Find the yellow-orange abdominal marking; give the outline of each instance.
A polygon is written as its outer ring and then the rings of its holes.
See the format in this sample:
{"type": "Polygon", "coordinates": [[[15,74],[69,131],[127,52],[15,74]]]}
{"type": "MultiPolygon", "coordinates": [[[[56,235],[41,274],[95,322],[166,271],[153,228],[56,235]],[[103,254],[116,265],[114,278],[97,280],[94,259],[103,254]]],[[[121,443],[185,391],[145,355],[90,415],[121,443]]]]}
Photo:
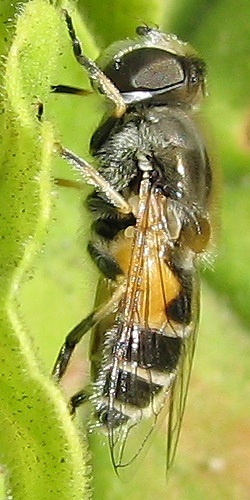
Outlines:
{"type": "MultiPolygon", "coordinates": [[[[165,229],[162,225],[161,214],[157,212],[157,219],[152,213],[152,203],[149,199],[148,206],[149,204],[148,224],[142,233],[142,251],[141,260],[138,264],[136,274],[140,275],[139,282],[137,285],[137,294],[138,292],[136,311],[134,319],[142,328],[161,328],[167,323],[167,307],[170,302],[177,297],[180,291],[180,284],[178,278],[171,269],[167,261],[166,248],[166,234],[165,229]]],[[[133,253],[133,239],[135,228],[130,226],[124,232],[115,242],[113,252],[111,247],[112,254],[122,270],[125,276],[129,278],[130,288],[133,287],[133,276],[129,275],[133,253]]]]}

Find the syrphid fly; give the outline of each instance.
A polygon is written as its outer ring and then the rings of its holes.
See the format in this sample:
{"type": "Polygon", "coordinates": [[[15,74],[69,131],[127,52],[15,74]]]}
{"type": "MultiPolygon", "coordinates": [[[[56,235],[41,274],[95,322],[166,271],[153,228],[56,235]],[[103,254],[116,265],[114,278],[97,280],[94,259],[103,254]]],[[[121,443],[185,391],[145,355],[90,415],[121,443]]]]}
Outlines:
{"type": "MultiPolygon", "coordinates": [[[[87,248],[101,275],[101,299],[93,312],[76,326],[67,336],[56,361],[53,373],[57,381],[63,376],[76,345],[87,332],[92,331],[90,353],[92,385],[71,398],[72,412],[88,399],[92,402],[95,426],[106,430],[113,464],[116,470],[129,464],[139,455],[161,414],[167,409],[167,469],[174,458],[182,420],[195,347],[199,314],[199,278],[197,266],[211,239],[210,218],[209,214],[212,184],[212,172],[204,143],[193,117],[204,94],[205,65],[193,50],[174,36],[146,26],[138,26],[134,40],[127,40],[113,44],[94,62],[84,55],[68,13],[64,11],[66,21],[76,59],[86,70],[94,90],[107,98],[107,113],[91,140],[92,165],[67,149],[60,147],[60,153],[95,189],[87,200],[87,206],[93,216],[92,237],[87,248]],[[139,429],[142,421],[147,421],[146,431],[139,431],[140,443],[136,452],[129,456],[127,452],[127,444],[135,429],[139,429]]],[[[56,92],[88,94],[84,90],[56,84],[52,89],[56,92]]]]}

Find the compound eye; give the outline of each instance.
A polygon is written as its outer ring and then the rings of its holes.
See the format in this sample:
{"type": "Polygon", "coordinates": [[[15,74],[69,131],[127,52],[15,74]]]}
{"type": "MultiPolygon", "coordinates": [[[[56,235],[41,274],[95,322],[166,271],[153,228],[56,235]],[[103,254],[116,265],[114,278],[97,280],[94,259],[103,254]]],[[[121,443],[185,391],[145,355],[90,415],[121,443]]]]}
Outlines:
{"type": "Polygon", "coordinates": [[[185,77],[182,65],[180,61],[177,57],[170,53],[160,49],[148,48],[142,48],[127,53],[119,60],[105,68],[105,72],[118,88],[122,92],[142,91],[144,90],[153,91],[164,88],[174,86],[183,82],[185,77]]]}

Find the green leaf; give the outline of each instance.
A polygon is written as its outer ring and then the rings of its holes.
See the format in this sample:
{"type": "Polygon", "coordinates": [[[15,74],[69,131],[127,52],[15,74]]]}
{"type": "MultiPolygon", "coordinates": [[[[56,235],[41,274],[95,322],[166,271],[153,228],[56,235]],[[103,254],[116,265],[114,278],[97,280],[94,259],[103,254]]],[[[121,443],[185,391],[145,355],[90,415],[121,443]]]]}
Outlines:
{"type": "MultiPolygon", "coordinates": [[[[18,17],[15,31],[5,64],[4,89],[1,118],[1,147],[2,153],[1,176],[1,238],[2,244],[0,257],[1,277],[0,315],[1,319],[1,374],[0,405],[1,423],[0,446],[0,460],[7,473],[8,481],[6,485],[8,492],[14,499],[74,498],[81,499],[88,494],[89,489],[85,461],[86,448],[71,419],[66,405],[59,390],[50,381],[36,354],[27,330],[20,308],[21,287],[31,274],[31,269],[45,239],[52,203],[51,165],[56,137],[51,124],[45,120],[39,124],[36,116],[39,103],[47,101],[59,51],[60,18],[52,5],[43,0],[35,0],[25,5],[18,17]]],[[[37,298],[33,295],[30,308],[37,298]]]]}

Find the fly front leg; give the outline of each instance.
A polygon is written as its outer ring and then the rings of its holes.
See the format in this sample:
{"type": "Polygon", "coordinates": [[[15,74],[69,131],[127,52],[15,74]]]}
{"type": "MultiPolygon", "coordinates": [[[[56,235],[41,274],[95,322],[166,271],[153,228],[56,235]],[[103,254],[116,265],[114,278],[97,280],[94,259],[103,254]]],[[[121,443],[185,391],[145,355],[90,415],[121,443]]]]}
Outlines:
{"type": "Polygon", "coordinates": [[[86,70],[88,74],[90,80],[94,87],[102,94],[113,103],[114,107],[113,113],[112,113],[114,117],[119,118],[125,114],[126,110],[126,105],[124,100],[120,92],[111,81],[96,64],[96,63],[83,54],[80,42],[77,37],[73,25],[72,20],[67,10],[63,10],[70,38],[71,38],[74,55],[79,64],[83,66],[86,70]]]}

